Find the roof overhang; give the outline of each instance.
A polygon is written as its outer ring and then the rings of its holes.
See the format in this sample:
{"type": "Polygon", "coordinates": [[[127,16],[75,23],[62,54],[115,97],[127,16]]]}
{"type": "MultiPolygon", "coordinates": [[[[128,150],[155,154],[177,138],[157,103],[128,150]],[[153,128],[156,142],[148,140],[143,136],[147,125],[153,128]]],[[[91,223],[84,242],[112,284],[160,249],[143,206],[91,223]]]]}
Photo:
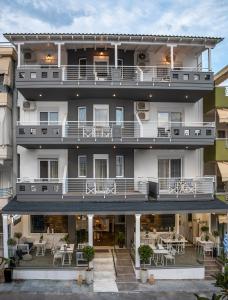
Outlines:
{"type": "Polygon", "coordinates": [[[102,215],[111,214],[118,215],[123,214],[127,215],[138,214],[164,214],[187,213],[224,213],[228,213],[228,205],[218,199],[208,200],[207,199],[198,201],[193,199],[192,201],[149,201],[141,202],[133,201],[135,202],[119,201],[114,202],[84,201],[79,202],[73,201],[39,201],[17,201],[16,198],[8,203],[2,210],[2,214],[37,215],[64,215],[87,214],[92,213],[102,215]]]}
{"type": "Polygon", "coordinates": [[[102,43],[119,43],[152,44],[176,44],[181,45],[195,45],[209,47],[214,47],[224,39],[220,37],[212,37],[190,36],[168,35],[152,35],[130,34],[96,34],[88,33],[84,34],[76,33],[5,33],[4,36],[7,40],[13,43],[21,43],[30,41],[37,42],[42,42],[40,41],[49,42],[62,42],[66,43],[68,42],[73,43],[71,42],[89,43],[93,42],[102,43]]]}

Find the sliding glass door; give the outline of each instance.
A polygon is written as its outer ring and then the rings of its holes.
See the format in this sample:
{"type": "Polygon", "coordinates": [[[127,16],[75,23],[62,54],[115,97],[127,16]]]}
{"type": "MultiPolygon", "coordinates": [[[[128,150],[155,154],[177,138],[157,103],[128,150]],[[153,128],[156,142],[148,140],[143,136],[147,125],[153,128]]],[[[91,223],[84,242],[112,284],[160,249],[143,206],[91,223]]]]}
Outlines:
{"type": "Polygon", "coordinates": [[[102,158],[102,155],[96,155],[98,156],[94,156],[94,178],[96,178],[96,191],[99,192],[103,192],[104,190],[105,183],[105,179],[108,178],[109,174],[108,166],[108,158],[105,154],[102,158]]]}
{"type": "Polygon", "coordinates": [[[58,160],[52,159],[44,159],[39,161],[40,169],[40,179],[41,177],[42,181],[46,181],[52,179],[57,179],[58,177],[58,160]]]}
{"type": "Polygon", "coordinates": [[[182,174],[182,168],[181,159],[159,159],[158,162],[158,176],[160,185],[160,189],[166,190],[169,186],[172,181],[172,178],[181,178],[182,174]]]}

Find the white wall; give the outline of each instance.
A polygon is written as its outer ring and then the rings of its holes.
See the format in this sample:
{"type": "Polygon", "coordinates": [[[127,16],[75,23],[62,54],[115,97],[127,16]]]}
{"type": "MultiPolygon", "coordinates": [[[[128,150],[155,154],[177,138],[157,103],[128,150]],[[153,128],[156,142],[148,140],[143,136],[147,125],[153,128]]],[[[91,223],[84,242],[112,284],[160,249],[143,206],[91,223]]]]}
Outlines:
{"type": "Polygon", "coordinates": [[[54,111],[58,112],[59,116],[59,121],[62,122],[67,119],[68,107],[68,102],[66,101],[34,101],[36,105],[36,109],[33,111],[24,111],[23,108],[23,101],[25,101],[24,97],[20,94],[19,95],[18,100],[18,104],[20,107],[20,120],[22,123],[25,122],[36,122],[40,121],[40,112],[45,111],[54,111]]]}
{"type": "Polygon", "coordinates": [[[156,150],[150,149],[147,150],[135,149],[134,154],[134,177],[151,177],[158,178],[158,159],[173,158],[182,158],[182,171],[183,177],[194,177],[203,175],[203,167],[202,152],[200,149],[194,150],[170,150],[160,149],[156,150]]]}
{"type": "Polygon", "coordinates": [[[20,177],[39,178],[39,159],[45,158],[45,159],[49,158],[58,159],[59,171],[59,178],[63,178],[65,174],[64,173],[66,166],[67,168],[68,160],[68,150],[62,149],[26,149],[22,147],[18,146],[18,152],[20,155],[20,177]]]}

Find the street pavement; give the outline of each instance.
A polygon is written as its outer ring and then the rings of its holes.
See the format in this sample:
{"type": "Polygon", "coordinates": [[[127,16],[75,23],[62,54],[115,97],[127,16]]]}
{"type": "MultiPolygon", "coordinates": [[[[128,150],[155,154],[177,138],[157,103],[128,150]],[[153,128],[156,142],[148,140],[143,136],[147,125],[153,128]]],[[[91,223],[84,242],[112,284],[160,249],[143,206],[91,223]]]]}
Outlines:
{"type": "Polygon", "coordinates": [[[115,293],[97,293],[93,292],[93,285],[89,286],[85,285],[78,286],[75,281],[64,281],[42,280],[27,280],[23,281],[15,281],[9,284],[0,284],[0,300],[61,300],[107,300],[135,300],[133,299],[142,300],[196,300],[194,293],[206,296],[211,296],[213,292],[219,291],[213,286],[213,281],[199,280],[164,280],[158,281],[153,285],[138,283],[137,290],[131,291],[130,286],[127,289],[127,282],[123,291],[115,293]]]}

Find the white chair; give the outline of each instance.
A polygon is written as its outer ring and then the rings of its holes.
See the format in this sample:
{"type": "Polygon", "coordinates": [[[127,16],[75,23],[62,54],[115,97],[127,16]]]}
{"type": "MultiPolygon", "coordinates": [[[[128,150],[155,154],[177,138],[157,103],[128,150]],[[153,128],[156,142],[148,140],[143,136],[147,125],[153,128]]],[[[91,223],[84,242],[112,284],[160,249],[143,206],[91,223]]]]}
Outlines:
{"type": "Polygon", "coordinates": [[[166,266],[168,264],[168,260],[169,261],[174,264],[175,264],[175,256],[176,252],[175,249],[172,249],[169,254],[164,255],[165,259],[166,266]]]}
{"type": "Polygon", "coordinates": [[[63,257],[63,253],[58,250],[57,249],[54,253],[53,260],[53,265],[55,265],[55,263],[57,260],[61,260],[60,261],[62,264],[63,257]]]}
{"type": "Polygon", "coordinates": [[[30,250],[29,249],[29,245],[27,244],[17,244],[17,250],[21,250],[23,252],[21,253],[28,254],[29,254],[30,250]]]}
{"type": "Polygon", "coordinates": [[[78,243],[77,249],[81,250],[85,247],[88,246],[88,243],[78,243]]]}
{"type": "Polygon", "coordinates": [[[96,184],[94,180],[86,180],[86,194],[96,194],[96,184]]]}
{"type": "Polygon", "coordinates": [[[203,247],[203,255],[205,259],[206,254],[211,254],[212,258],[213,256],[213,244],[211,243],[207,243],[209,244],[205,244],[203,247]]]}

